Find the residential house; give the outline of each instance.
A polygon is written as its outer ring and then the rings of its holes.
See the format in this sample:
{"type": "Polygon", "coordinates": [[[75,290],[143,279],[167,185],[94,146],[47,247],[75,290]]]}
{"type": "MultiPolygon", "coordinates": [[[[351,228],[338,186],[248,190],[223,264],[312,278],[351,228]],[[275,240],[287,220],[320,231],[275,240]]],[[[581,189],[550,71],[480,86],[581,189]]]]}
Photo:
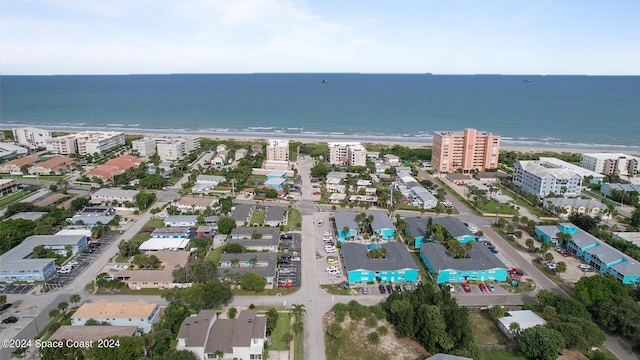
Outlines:
{"type": "Polygon", "coordinates": [[[277,252],[279,243],[279,228],[275,227],[242,227],[233,229],[230,235],[232,237],[227,242],[231,244],[236,243],[241,245],[250,250],[277,252]]]}
{"type": "Polygon", "coordinates": [[[108,161],[104,164],[97,167],[91,171],[87,172],[87,176],[91,177],[95,177],[99,178],[104,181],[109,181],[115,176],[123,174],[127,170],[138,166],[145,161],[140,158],[129,155],[122,155],[114,159],[108,161]]]}
{"type": "Polygon", "coordinates": [[[391,221],[387,212],[382,210],[370,210],[366,211],[367,217],[371,216],[373,218],[370,224],[371,229],[376,235],[378,239],[391,240],[395,238],[395,227],[391,221]]]}
{"type": "Polygon", "coordinates": [[[250,152],[251,156],[255,156],[261,153],[263,149],[263,146],[259,144],[252,144],[250,148],[250,152]]]}
{"type": "Polygon", "coordinates": [[[218,198],[208,197],[183,196],[176,204],[177,209],[182,213],[192,213],[206,210],[208,208],[212,208],[219,203],[218,198]]]}
{"type": "Polygon", "coordinates": [[[210,238],[217,234],[217,226],[206,225],[204,226],[199,226],[196,230],[196,234],[199,238],[200,237],[210,238]]]}
{"type": "Polygon", "coordinates": [[[99,216],[91,214],[87,215],[86,213],[77,214],[67,220],[71,225],[93,227],[99,224],[108,224],[114,219],[114,215],[109,215],[99,216]]]}
{"type": "Polygon", "coordinates": [[[543,201],[543,205],[548,209],[554,212],[558,216],[565,219],[574,214],[588,215],[595,218],[596,217],[603,219],[607,219],[609,216],[606,206],[601,202],[595,199],[589,198],[590,199],[574,198],[545,198],[543,201]]]}
{"type": "Polygon", "coordinates": [[[222,277],[228,277],[232,274],[242,275],[247,272],[255,272],[262,276],[266,279],[266,283],[265,288],[270,289],[274,287],[276,277],[277,253],[273,252],[247,252],[245,253],[225,253],[221,254],[220,261],[218,265],[218,274],[222,277]]]}
{"type": "Polygon", "coordinates": [[[107,322],[114,326],[136,326],[139,332],[145,333],[149,333],[154,325],[160,320],[161,309],[158,304],[140,300],[129,302],[114,302],[106,300],[99,300],[95,302],[82,304],[71,317],[71,326],[84,326],[88,319],[92,319],[101,322],[107,322]]]}
{"type": "Polygon", "coordinates": [[[187,227],[169,227],[165,228],[157,228],[151,233],[150,238],[139,246],[139,250],[144,251],[174,251],[187,250],[191,237],[191,230],[187,227]]]}
{"type": "Polygon", "coordinates": [[[168,215],[164,220],[165,226],[170,227],[192,227],[196,226],[197,220],[198,215],[168,215]]]}
{"type": "Polygon", "coordinates": [[[234,158],[235,161],[238,161],[246,156],[248,152],[248,150],[242,148],[235,151],[234,158]]]}
{"type": "Polygon", "coordinates": [[[0,173],[23,174],[22,167],[27,167],[38,162],[40,160],[36,157],[30,156],[25,156],[18,158],[2,164],[0,166],[0,173]]]}
{"type": "Polygon", "coordinates": [[[391,154],[385,154],[383,157],[385,164],[389,165],[390,166],[397,166],[401,164],[400,159],[398,156],[391,154]]]}
{"type": "Polygon", "coordinates": [[[541,199],[547,197],[552,194],[570,197],[580,195],[582,183],[582,176],[578,173],[570,169],[549,162],[536,160],[516,161],[513,179],[513,183],[523,191],[535,195],[541,199]]]}
{"type": "Polygon", "coordinates": [[[410,282],[414,282],[418,280],[418,267],[405,246],[397,242],[390,242],[377,246],[387,250],[386,257],[381,259],[373,259],[369,257],[369,246],[351,242],[344,242],[341,247],[341,253],[348,281],[350,284],[374,282],[378,278],[384,282],[393,282],[397,283],[410,282]]]}
{"type": "Polygon", "coordinates": [[[5,196],[13,192],[17,189],[18,185],[16,181],[13,179],[0,179],[0,194],[1,196],[5,196]]]}
{"type": "MultiPolygon", "coordinates": [[[[634,184],[607,183],[601,185],[600,191],[606,196],[611,197],[613,191],[619,191],[623,192],[627,195],[631,195],[635,193],[640,200],[640,185],[634,184]]],[[[624,203],[624,198],[622,200],[624,203]]]]}
{"type": "Polygon", "coordinates": [[[99,204],[110,205],[115,203],[119,206],[123,206],[125,203],[134,204],[136,203],[136,198],[140,191],[134,190],[125,190],[114,188],[101,188],[91,195],[91,204],[99,204]]]}
{"type": "Polygon", "coordinates": [[[20,219],[34,221],[38,222],[37,221],[41,220],[46,213],[47,212],[20,212],[13,215],[6,220],[15,220],[20,219]]]}
{"type": "Polygon", "coordinates": [[[160,268],[151,270],[147,269],[124,270],[109,274],[124,282],[130,289],[137,290],[145,288],[166,289],[176,287],[184,287],[191,284],[176,283],[174,280],[173,272],[180,268],[185,268],[191,256],[191,251],[157,251],[152,254],[157,257],[161,264],[160,268]]]}
{"type": "Polygon", "coordinates": [[[269,226],[280,226],[286,224],[285,214],[285,208],[277,206],[268,206],[264,221],[264,225],[269,226]]]}
{"type": "Polygon", "coordinates": [[[437,198],[426,189],[413,177],[407,174],[398,175],[398,180],[393,184],[395,189],[399,190],[403,196],[403,200],[415,207],[426,209],[434,208],[438,202],[437,198]]]}
{"type": "Polygon", "coordinates": [[[472,243],[472,250],[467,253],[467,257],[463,258],[455,258],[449,254],[445,246],[434,242],[427,242],[420,245],[420,256],[427,269],[434,275],[437,283],[444,283],[448,282],[452,283],[465,282],[470,280],[481,281],[506,281],[507,277],[507,267],[485,246],[477,242],[472,243]]]}
{"type": "Polygon", "coordinates": [[[62,156],[56,156],[49,159],[36,164],[28,168],[28,173],[32,175],[44,175],[61,174],[66,172],[72,168],[76,165],[76,161],[68,157],[62,156]]]}
{"type": "Polygon", "coordinates": [[[344,241],[348,239],[358,239],[359,224],[355,220],[357,213],[350,211],[336,211],[334,214],[334,219],[335,223],[336,233],[340,242],[344,241]]]}
{"type": "Polygon", "coordinates": [[[217,357],[220,352],[223,359],[230,359],[247,360],[262,359],[266,337],[266,317],[257,315],[255,310],[244,310],[240,312],[237,319],[218,319],[215,310],[202,310],[197,315],[186,318],[181,325],[177,337],[177,350],[188,350],[194,353],[199,360],[212,359],[217,357]]]}
{"type": "Polygon", "coordinates": [[[231,218],[236,221],[236,226],[239,227],[247,225],[250,221],[251,215],[253,208],[251,205],[243,204],[236,204],[234,209],[233,209],[231,214],[231,218]]]}
{"type": "Polygon", "coordinates": [[[602,274],[610,274],[620,281],[627,284],[636,284],[640,279],[640,263],[631,257],[614,248],[605,242],[599,239],[570,223],[562,223],[557,226],[540,226],[536,227],[536,234],[545,241],[557,242],[557,233],[561,232],[571,236],[566,245],[568,251],[602,274]]]}
{"type": "Polygon", "coordinates": [[[512,339],[518,335],[522,331],[537,326],[544,326],[548,323],[544,319],[531,310],[514,310],[510,311],[507,311],[508,316],[506,316],[499,318],[497,324],[500,329],[508,338],[512,339]],[[512,323],[518,324],[518,332],[514,333],[510,328],[512,323]]]}
{"type": "Polygon", "coordinates": [[[78,235],[34,235],[26,238],[22,242],[0,256],[0,282],[33,281],[43,281],[55,273],[56,269],[55,258],[36,259],[33,255],[33,251],[37,246],[41,246],[46,249],[50,249],[59,254],[66,254],[70,250],[72,254],[76,254],[86,248],[88,244],[86,236],[78,235]]]}
{"type": "Polygon", "coordinates": [[[286,185],[287,180],[284,178],[272,178],[267,180],[266,180],[264,184],[266,187],[270,187],[278,191],[283,190],[285,183],[286,185]]]}
{"type": "Polygon", "coordinates": [[[191,191],[195,193],[202,192],[207,192],[211,191],[221,183],[225,182],[226,178],[222,176],[208,175],[198,175],[195,183],[191,191]]]}

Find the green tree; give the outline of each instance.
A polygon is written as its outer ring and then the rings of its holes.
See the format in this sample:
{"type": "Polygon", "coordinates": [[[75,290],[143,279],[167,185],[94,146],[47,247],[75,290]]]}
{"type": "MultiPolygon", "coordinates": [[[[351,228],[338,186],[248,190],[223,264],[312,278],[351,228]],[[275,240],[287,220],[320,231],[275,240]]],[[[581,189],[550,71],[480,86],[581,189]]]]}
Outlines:
{"type": "Polygon", "coordinates": [[[78,294],[72,294],[69,299],[70,302],[74,304],[74,308],[75,308],[79,307],[77,305],[81,300],[81,296],[78,294]]]}
{"type": "Polygon", "coordinates": [[[296,322],[302,322],[303,315],[306,314],[305,304],[292,304],[291,309],[291,313],[292,313],[294,317],[296,322]]]}
{"type": "Polygon", "coordinates": [[[368,335],[368,339],[370,343],[374,345],[378,345],[380,342],[380,337],[378,333],[374,331],[368,335]]]}
{"type": "Polygon", "coordinates": [[[58,309],[63,313],[63,317],[66,316],[66,311],[69,307],[69,306],[68,302],[64,301],[58,303],[57,308],[58,309]]]}
{"type": "Polygon", "coordinates": [[[272,333],[272,331],[276,328],[279,316],[277,309],[272,307],[267,313],[266,331],[268,336],[272,333]]]}
{"type": "Polygon", "coordinates": [[[230,235],[228,234],[230,234],[232,230],[236,228],[236,223],[234,219],[227,217],[225,217],[218,220],[218,231],[222,234],[230,235]]]}
{"type": "Polygon", "coordinates": [[[554,329],[547,328],[542,326],[536,326],[534,327],[523,330],[518,338],[518,343],[520,350],[528,359],[537,360],[550,360],[557,359],[560,353],[565,347],[565,341],[564,337],[561,333],[554,329]]]}
{"type": "Polygon", "coordinates": [[[227,317],[230,319],[235,319],[235,316],[236,318],[238,312],[237,308],[233,307],[232,307],[228,309],[227,313],[227,317]]]}
{"type": "Polygon", "coordinates": [[[490,317],[494,320],[496,320],[500,318],[505,316],[505,311],[502,307],[498,305],[494,305],[490,310],[489,315],[490,313],[490,317]]]}
{"type": "Polygon", "coordinates": [[[529,238],[525,241],[525,244],[527,248],[529,251],[533,251],[534,247],[535,244],[533,239],[529,238]]]}
{"type": "Polygon", "coordinates": [[[562,273],[566,272],[567,268],[567,266],[566,262],[561,261],[557,263],[557,271],[558,273],[562,273]]]}
{"type": "Polygon", "coordinates": [[[154,193],[149,193],[142,191],[141,191],[136,195],[135,199],[136,201],[136,205],[140,210],[144,210],[151,206],[152,204],[156,199],[156,194],[154,193]]]}
{"type": "Polygon", "coordinates": [[[243,290],[258,292],[262,292],[266,285],[266,279],[261,275],[255,272],[250,271],[243,274],[241,281],[241,286],[243,290]]]}
{"type": "Polygon", "coordinates": [[[317,161],[315,165],[310,169],[310,174],[312,177],[319,178],[324,178],[330,171],[329,167],[322,161],[317,161]]]}

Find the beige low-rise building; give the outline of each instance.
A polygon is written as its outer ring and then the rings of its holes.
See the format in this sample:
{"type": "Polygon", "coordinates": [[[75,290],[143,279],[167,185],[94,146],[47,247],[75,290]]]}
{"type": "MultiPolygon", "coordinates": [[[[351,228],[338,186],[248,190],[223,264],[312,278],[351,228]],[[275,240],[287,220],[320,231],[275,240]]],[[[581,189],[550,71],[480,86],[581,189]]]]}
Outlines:
{"type": "Polygon", "coordinates": [[[33,165],[40,160],[36,157],[29,156],[25,156],[20,158],[15,159],[0,165],[0,173],[9,173],[13,174],[18,173],[22,174],[22,167],[25,166],[33,165]]]}
{"type": "Polygon", "coordinates": [[[63,156],[56,156],[42,162],[36,164],[28,168],[29,174],[36,175],[42,175],[61,174],[66,172],[76,165],[76,161],[71,158],[63,156]]]}
{"type": "Polygon", "coordinates": [[[174,282],[173,271],[181,267],[185,267],[189,260],[191,253],[188,251],[158,251],[151,253],[158,258],[161,264],[161,268],[154,270],[125,270],[109,274],[125,283],[130,289],[139,290],[145,288],[149,288],[164,289],[176,287],[187,287],[191,285],[174,282]]]}
{"type": "Polygon", "coordinates": [[[149,302],[145,300],[141,300],[129,302],[119,302],[104,300],[100,300],[96,302],[85,303],[78,308],[71,318],[71,322],[72,326],[84,326],[89,319],[108,323],[113,326],[136,326],[139,332],[146,333],[150,332],[154,324],[158,323],[161,313],[161,309],[158,304],[149,302]]]}

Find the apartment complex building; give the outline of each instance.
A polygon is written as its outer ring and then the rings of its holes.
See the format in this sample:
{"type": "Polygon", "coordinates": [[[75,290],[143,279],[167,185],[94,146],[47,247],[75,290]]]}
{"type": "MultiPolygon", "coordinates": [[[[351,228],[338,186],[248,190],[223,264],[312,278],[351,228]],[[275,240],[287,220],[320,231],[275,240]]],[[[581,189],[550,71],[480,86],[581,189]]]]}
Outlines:
{"type": "Polygon", "coordinates": [[[77,133],[49,139],[46,144],[47,150],[55,154],[68,155],[77,153],[82,156],[96,154],[125,144],[124,132],[85,131],[77,133]]]}
{"type": "Polygon", "coordinates": [[[267,161],[278,161],[289,162],[289,140],[277,139],[269,139],[267,146],[267,161]]]}
{"type": "Polygon", "coordinates": [[[463,173],[468,173],[474,170],[483,171],[487,169],[497,168],[501,136],[487,132],[479,132],[475,129],[468,128],[463,131],[434,131],[433,138],[432,167],[436,170],[442,172],[454,172],[461,169],[463,173]]]}
{"type": "Polygon", "coordinates": [[[25,146],[33,150],[46,147],[46,142],[52,138],[52,135],[50,131],[33,127],[24,127],[20,128],[16,128],[12,129],[13,133],[14,140],[17,144],[25,146]]]}
{"type": "Polygon", "coordinates": [[[142,138],[144,139],[139,139],[132,141],[132,150],[137,151],[140,157],[146,160],[148,160],[150,156],[156,153],[156,139],[148,138],[142,138]]]}
{"type": "Polygon", "coordinates": [[[608,175],[637,176],[640,171],[640,158],[622,153],[585,153],[581,155],[580,166],[584,168],[601,174],[608,175]]]}
{"type": "Polygon", "coordinates": [[[333,165],[365,166],[367,158],[367,151],[361,143],[357,142],[328,142],[329,154],[329,163],[333,165]]]}
{"type": "Polygon", "coordinates": [[[514,169],[513,181],[522,191],[533,194],[542,199],[552,194],[564,196],[579,196],[581,191],[582,181],[582,176],[571,170],[549,162],[538,160],[531,160],[529,161],[519,161],[515,164],[514,169]]]}
{"type": "Polygon", "coordinates": [[[175,161],[183,158],[192,151],[198,149],[200,146],[199,138],[164,138],[156,140],[156,148],[159,156],[162,161],[175,161]]]}
{"type": "Polygon", "coordinates": [[[75,160],[71,158],[63,156],[56,156],[46,160],[38,163],[28,168],[28,173],[32,175],[46,175],[59,174],[64,173],[73,168],[76,164],[75,160]]]}

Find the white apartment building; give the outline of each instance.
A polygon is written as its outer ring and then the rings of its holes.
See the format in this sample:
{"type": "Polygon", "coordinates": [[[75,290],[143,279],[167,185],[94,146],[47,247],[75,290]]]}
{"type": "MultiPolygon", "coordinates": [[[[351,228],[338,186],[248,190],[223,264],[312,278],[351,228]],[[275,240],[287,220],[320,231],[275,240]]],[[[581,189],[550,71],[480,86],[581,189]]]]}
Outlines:
{"type": "Polygon", "coordinates": [[[161,139],[156,139],[157,153],[162,161],[175,161],[181,159],[192,151],[200,147],[199,138],[163,138],[161,139]]]}
{"type": "Polygon", "coordinates": [[[267,146],[267,161],[274,161],[289,162],[289,140],[277,139],[269,139],[267,146]]]}
{"type": "Polygon", "coordinates": [[[77,133],[54,138],[47,141],[47,149],[53,153],[57,154],[66,155],[77,153],[82,156],[100,153],[121,145],[125,144],[124,132],[85,131],[77,133]]]}
{"type": "Polygon", "coordinates": [[[367,150],[358,142],[328,142],[329,154],[329,163],[333,165],[365,166],[367,158],[367,150]]]}
{"type": "Polygon", "coordinates": [[[584,168],[601,174],[610,175],[615,174],[625,176],[637,176],[640,170],[640,158],[622,153],[585,153],[581,155],[580,166],[584,168]]]}
{"type": "Polygon", "coordinates": [[[152,155],[156,153],[156,139],[148,138],[142,138],[144,139],[139,139],[132,141],[132,150],[137,151],[140,157],[146,160],[152,155]]]}
{"type": "Polygon", "coordinates": [[[34,150],[38,148],[42,148],[46,147],[47,140],[51,139],[52,135],[50,131],[33,127],[23,127],[21,128],[16,128],[12,129],[13,135],[14,140],[17,144],[26,146],[30,149],[34,150]]]}
{"type": "Polygon", "coordinates": [[[513,181],[522,191],[533,194],[541,198],[545,198],[551,193],[564,196],[576,196],[580,195],[582,183],[582,176],[574,171],[562,167],[545,161],[535,160],[529,161],[518,161],[515,166],[513,181]]]}

